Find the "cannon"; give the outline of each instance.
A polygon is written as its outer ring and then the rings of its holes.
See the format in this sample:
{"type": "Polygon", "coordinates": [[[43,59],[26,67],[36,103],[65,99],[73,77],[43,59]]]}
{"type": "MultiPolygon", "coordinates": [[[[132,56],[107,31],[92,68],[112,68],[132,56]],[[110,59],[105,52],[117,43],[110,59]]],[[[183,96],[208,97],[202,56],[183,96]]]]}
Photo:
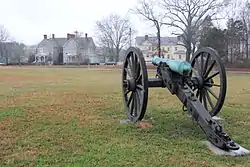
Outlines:
{"type": "Polygon", "coordinates": [[[147,67],[142,53],[140,49],[135,47],[131,47],[127,49],[122,70],[122,93],[124,102],[126,117],[133,123],[143,120],[146,111],[148,100],[148,88],[167,88],[172,95],[176,95],[183,104],[183,110],[187,112],[197,123],[205,133],[208,139],[215,147],[225,151],[239,150],[241,146],[233,141],[218,122],[213,117],[217,115],[221,110],[225,99],[227,87],[227,80],[225,68],[221,60],[217,51],[209,47],[205,47],[198,50],[194,53],[190,62],[185,61],[162,58],[156,56],[152,58],[152,63],[156,68],[156,75],[152,78],[148,78],[147,67]]]}

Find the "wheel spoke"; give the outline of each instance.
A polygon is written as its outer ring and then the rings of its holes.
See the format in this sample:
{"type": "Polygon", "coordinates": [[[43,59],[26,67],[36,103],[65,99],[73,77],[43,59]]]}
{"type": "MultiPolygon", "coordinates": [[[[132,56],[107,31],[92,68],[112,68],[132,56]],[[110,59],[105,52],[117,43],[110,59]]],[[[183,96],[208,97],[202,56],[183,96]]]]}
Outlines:
{"type": "Polygon", "coordinates": [[[136,74],[135,77],[137,81],[138,79],[141,75],[141,69],[140,64],[137,64],[136,69],[136,74]]]}
{"type": "Polygon", "coordinates": [[[134,107],[135,101],[134,94],[131,96],[133,96],[131,108],[130,113],[130,115],[133,115],[134,107]]]}
{"type": "Polygon", "coordinates": [[[142,78],[142,74],[140,74],[136,80],[136,83],[139,83],[140,82],[142,78]]]}
{"type": "Polygon", "coordinates": [[[203,91],[203,101],[205,109],[208,110],[207,102],[206,98],[205,91],[203,91]]]}
{"type": "Polygon", "coordinates": [[[212,86],[221,87],[221,85],[208,82],[205,82],[205,85],[208,86],[212,86]]]}
{"type": "Polygon", "coordinates": [[[133,91],[129,98],[129,99],[127,104],[128,108],[133,98],[133,96],[134,92],[133,91]]]}
{"type": "Polygon", "coordinates": [[[207,98],[211,108],[212,108],[213,111],[214,106],[212,102],[211,98],[207,91],[205,89],[204,93],[205,92],[207,98]]]}
{"type": "Polygon", "coordinates": [[[211,71],[214,66],[216,62],[214,59],[213,62],[209,68],[206,72],[204,76],[205,79],[211,71]]]}
{"type": "Polygon", "coordinates": [[[201,54],[201,69],[200,76],[203,76],[204,68],[203,70],[204,57],[202,52],[201,54]]]}
{"type": "Polygon", "coordinates": [[[143,86],[138,84],[137,86],[136,84],[136,88],[141,89],[139,90],[144,90],[143,86]]]}
{"type": "Polygon", "coordinates": [[[131,57],[130,55],[127,59],[128,64],[131,71],[131,78],[132,76],[133,70],[133,66],[131,61],[130,58],[131,57]]]}
{"type": "Polygon", "coordinates": [[[217,72],[213,74],[212,75],[205,79],[205,82],[209,80],[210,79],[211,79],[219,74],[221,72],[217,72]]]}
{"type": "Polygon", "coordinates": [[[202,104],[203,93],[202,89],[201,91],[200,89],[199,99],[202,104]]]}
{"type": "Polygon", "coordinates": [[[205,75],[208,67],[208,64],[210,56],[208,53],[207,56],[205,63],[204,72],[203,77],[205,75]]]}
{"type": "Polygon", "coordinates": [[[132,91],[129,90],[125,90],[127,91],[123,94],[126,95],[132,91]]]}
{"type": "Polygon", "coordinates": [[[198,88],[199,87],[194,87],[193,90],[194,93],[198,88]]]}
{"type": "Polygon", "coordinates": [[[135,59],[135,55],[133,52],[131,56],[132,64],[132,73],[133,75],[131,76],[136,77],[136,66],[135,59]]]}
{"type": "Polygon", "coordinates": [[[136,91],[135,93],[137,98],[139,98],[137,100],[139,108],[138,109],[140,112],[141,100],[138,92],[136,91]]]}
{"type": "Polygon", "coordinates": [[[200,90],[198,88],[198,92],[197,90],[196,94],[197,99],[200,93],[200,90]]]}
{"type": "Polygon", "coordinates": [[[199,64],[198,58],[196,58],[197,64],[196,63],[198,74],[201,75],[201,70],[199,64]]]}
{"type": "Polygon", "coordinates": [[[132,76],[131,71],[127,68],[125,68],[125,70],[129,77],[132,78],[132,76]]]}
{"type": "Polygon", "coordinates": [[[138,100],[136,94],[136,92],[134,92],[134,116],[137,116],[137,111],[138,101],[137,103],[138,100]]]}
{"type": "Polygon", "coordinates": [[[134,57],[135,71],[136,75],[135,76],[137,79],[138,75],[138,71],[140,66],[138,62],[138,59],[136,54],[133,55],[134,57]]]}
{"type": "Polygon", "coordinates": [[[215,97],[217,101],[219,99],[216,95],[210,88],[206,87],[205,87],[214,97],[214,99],[215,97]]]}

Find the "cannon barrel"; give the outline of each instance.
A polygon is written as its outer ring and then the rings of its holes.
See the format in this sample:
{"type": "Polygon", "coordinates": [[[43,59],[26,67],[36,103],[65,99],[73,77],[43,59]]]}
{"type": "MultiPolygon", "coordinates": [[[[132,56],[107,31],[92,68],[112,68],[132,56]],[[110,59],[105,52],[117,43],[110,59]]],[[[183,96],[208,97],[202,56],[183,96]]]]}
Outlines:
{"type": "Polygon", "coordinates": [[[172,71],[176,72],[182,75],[188,73],[192,68],[191,64],[186,61],[174,60],[169,59],[165,58],[161,58],[156,56],[152,58],[152,64],[157,66],[161,63],[166,63],[172,71]]]}

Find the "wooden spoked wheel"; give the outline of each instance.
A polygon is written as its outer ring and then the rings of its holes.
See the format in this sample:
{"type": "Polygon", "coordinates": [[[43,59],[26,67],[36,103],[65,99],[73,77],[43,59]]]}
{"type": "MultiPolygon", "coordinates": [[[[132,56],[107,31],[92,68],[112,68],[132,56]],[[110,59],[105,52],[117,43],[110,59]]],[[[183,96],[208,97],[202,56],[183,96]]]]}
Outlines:
{"type": "Polygon", "coordinates": [[[197,51],[192,58],[191,63],[193,69],[191,74],[193,78],[195,78],[197,84],[193,87],[193,89],[197,97],[204,106],[211,116],[213,116],[217,115],[220,111],[223,105],[225,99],[227,86],[227,79],[226,75],[225,68],[217,51],[209,47],[204,47],[197,51]]]}
{"type": "Polygon", "coordinates": [[[142,120],[146,111],[147,104],[148,98],[148,76],[147,72],[146,65],[142,52],[137,48],[134,47],[130,47],[127,51],[125,57],[124,63],[122,71],[122,89],[125,107],[125,111],[128,119],[132,122],[134,122],[142,120]]]}

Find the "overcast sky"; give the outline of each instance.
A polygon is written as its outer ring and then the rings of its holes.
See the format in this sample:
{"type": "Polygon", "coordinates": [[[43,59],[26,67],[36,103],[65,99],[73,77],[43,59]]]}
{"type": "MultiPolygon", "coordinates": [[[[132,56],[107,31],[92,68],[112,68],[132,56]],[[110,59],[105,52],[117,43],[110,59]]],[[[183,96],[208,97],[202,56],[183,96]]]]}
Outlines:
{"type": "MultiPolygon", "coordinates": [[[[66,33],[72,33],[76,30],[84,33],[88,33],[88,35],[93,37],[96,30],[95,27],[95,22],[112,13],[116,13],[122,16],[128,15],[134,27],[138,33],[135,35],[141,35],[143,36],[147,33],[156,33],[155,29],[150,22],[146,22],[136,15],[128,14],[128,10],[134,8],[137,4],[138,0],[1,0],[0,19],[0,24],[4,25],[7,28],[14,40],[25,43],[27,45],[31,45],[39,43],[42,39],[44,34],[46,34],[50,37],[54,33],[56,37],[66,37],[66,33]]],[[[163,26],[161,34],[162,36],[171,35],[171,31],[163,26]]],[[[221,19],[218,23],[221,24],[221,19]]]]}
{"type": "MultiPolygon", "coordinates": [[[[137,0],[1,0],[0,23],[6,27],[14,39],[27,45],[36,44],[43,38],[43,34],[48,34],[48,36],[53,33],[58,37],[66,37],[66,33],[72,33],[76,30],[90,35],[88,36],[93,36],[95,32],[95,22],[112,13],[117,13],[124,16],[128,13],[128,10],[136,5],[137,0]]],[[[153,33],[155,30],[135,15],[129,14],[134,27],[138,30],[138,35],[143,35],[148,32],[153,33]]],[[[168,35],[167,30],[161,34],[164,35],[168,35]]]]}

